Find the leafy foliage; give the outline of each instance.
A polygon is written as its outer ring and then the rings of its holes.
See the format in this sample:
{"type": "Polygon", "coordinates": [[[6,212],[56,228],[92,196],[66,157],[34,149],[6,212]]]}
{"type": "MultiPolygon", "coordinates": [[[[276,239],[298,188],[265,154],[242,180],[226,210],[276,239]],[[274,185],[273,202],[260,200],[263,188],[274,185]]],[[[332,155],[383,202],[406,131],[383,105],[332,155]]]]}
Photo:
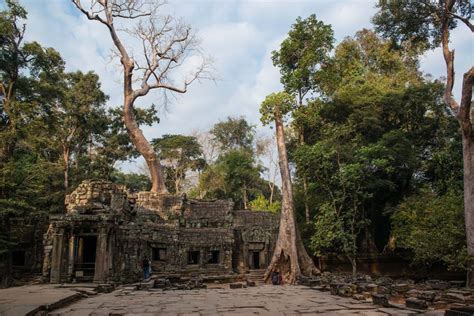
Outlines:
{"type": "MultiPolygon", "coordinates": [[[[421,0],[417,1],[403,0],[379,0],[377,7],[379,10],[372,20],[378,33],[383,34],[384,37],[392,39],[394,43],[400,46],[405,43],[409,43],[418,47],[422,50],[438,47],[441,41],[441,27],[442,19],[447,13],[445,10],[447,0],[437,1],[421,0]]],[[[471,4],[469,0],[457,0],[454,4],[453,8],[449,14],[458,16],[469,19],[471,12],[471,4]]],[[[451,18],[449,28],[452,29],[456,27],[457,21],[451,18]]]]}
{"type": "Polygon", "coordinates": [[[424,189],[403,201],[392,215],[393,235],[395,242],[395,246],[411,250],[413,254],[413,264],[429,267],[434,263],[440,262],[446,264],[448,268],[459,271],[467,269],[468,258],[467,254],[462,195],[459,191],[455,192],[450,191],[442,195],[437,195],[429,189],[424,189]]]}
{"type": "Polygon", "coordinates": [[[278,201],[272,203],[262,195],[258,195],[256,199],[252,200],[250,203],[250,208],[251,210],[260,211],[268,211],[274,213],[279,213],[281,210],[281,203],[282,202],[278,201]]]}
{"type": "Polygon", "coordinates": [[[194,171],[201,170],[205,167],[206,163],[202,156],[202,149],[196,138],[192,136],[176,135],[164,135],[163,137],[152,140],[152,144],[159,157],[167,171],[167,175],[171,182],[168,188],[170,192],[178,194],[182,192],[182,185],[188,171],[194,171]]]}
{"type": "Polygon", "coordinates": [[[233,150],[239,149],[242,150],[252,150],[253,146],[255,130],[254,132],[254,126],[250,125],[243,117],[237,118],[228,117],[226,121],[222,121],[214,125],[210,132],[214,136],[214,140],[219,144],[222,151],[233,150]]]}

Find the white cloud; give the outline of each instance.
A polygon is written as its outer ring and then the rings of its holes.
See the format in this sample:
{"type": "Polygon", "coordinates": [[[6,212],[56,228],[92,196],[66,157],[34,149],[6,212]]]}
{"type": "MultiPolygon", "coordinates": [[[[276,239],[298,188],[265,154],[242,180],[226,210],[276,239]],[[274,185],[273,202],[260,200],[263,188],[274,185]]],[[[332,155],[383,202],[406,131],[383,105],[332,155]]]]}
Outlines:
{"type": "MultiPolygon", "coordinates": [[[[166,113],[161,113],[162,119],[158,126],[143,128],[147,138],[158,137],[165,133],[189,133],[196,129],[204,129],[227,116],[246,116],[251,123],[259,124],[258,106],[267,94],[281,89],[278,69],[274,68],[270,59],[271,51],[277,48],[298,16],[306,17],[313,13],[326,24],[332,24],[337,42],[363,28],[371,28],[370,19],[374,12],[375,1],[357,0],[316,1],[310,0],[171,0],[165,10],[183,18],[198,31],[204,51],[214,57],[217,80],[193,84],[185,95],[177,95],[166,113]]],[[[112,46],[111,39],[104,26],[94,21],[89,21],[75,10],[70,1],[58,0],[20,0],[29,12],[27,24],[27,40],[38,40],[42,45],[56,48],[66,60],[68,70],[94,71],[99,73],[104,91],[111,97],[108,105],[115,106],[121,104],[122,93],[120,68],[117,61],[108,64],[107,57],[112,46]]],[[[473,63],[473,48],[472,34],[461,25],[452,33],[453,46],[456,50],[457,83],[455,89],[455,96],[459,88],[459,78],[473,63]]],[[[441,52],[436,50],[427,53],[422,63],[422,69],[436,77],[444,75],[445,70],[441,52]]],[[[143,106],[152,103],[163,104],[159,94],[155,93],[138,102],[143,106]]],[[[187,71],[195,62],[191,59],[182,71],[187,71]]],[[[259,132],[267,132],[259,126],[259,132]]]]}

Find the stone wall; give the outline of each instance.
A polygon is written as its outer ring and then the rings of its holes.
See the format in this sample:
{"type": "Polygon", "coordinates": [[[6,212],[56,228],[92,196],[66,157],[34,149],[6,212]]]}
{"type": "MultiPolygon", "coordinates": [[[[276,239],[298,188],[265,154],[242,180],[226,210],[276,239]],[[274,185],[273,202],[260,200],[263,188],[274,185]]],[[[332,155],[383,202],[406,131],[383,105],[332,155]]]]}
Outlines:
{"type": "Polygon", "coordinates": [[[91,214],[96,213],[121,214],[130,210],[129,202],[127,196],[127,192],[110,182],[101,180],[86,180],[79,185],[77,189],[70,194],[66,196],[65,203],[66,209],[68,214],[91,214]]]}
{"type": "Polygon", "coordinates": [[[241,273],[244,273],[251,269],[259,269],[266,268],[270,262],[278,234],[278,230],[279,216],[269,212],[257,211],[234,211],[234,237],[236,241],[234,244],[234,258],[233,262],[235,270],[241,273]]]}
{"type": "Polygon", "coordinates": [[[16,279],[27,277],[41,273],[42,267],[43,250],[42,237],[47,228],[48,219],[45,213],[38,213],[27,216],[9,215],[0,218],[0,227],[5,228],[8,234],[9,240],[11,243],[10,250],[0,255],[0,275],[2,279],[8,275],[16,279]]]}
{"type": "Polygon", "coordinates": [[[207,201],[189,200],[182,196],[165,195],[148,192],[141,192],[133,196],[109,182],[103,181],[85,181],[66,198],[67,213],[52,218],[48,231],[45,235],[44,260],[43,276],[53,282],[65,282],[91,280],[96,282],[113,281],[130,282],[141,278],[141,263],[145,257],[151,259],[153,271],[157,273],[175,273],[193,275],[226,274],[233,273],[233,268],[241,265],[243,271],[252,268],[248,256],[249,251],[261,253],[262,268],[267,261],[274,244],[278,227],[277,216],[265,212],[233,211],[233,202],[229,200],[207,201]],[[238,256],[240,264],[234,262],[238,256]]]}

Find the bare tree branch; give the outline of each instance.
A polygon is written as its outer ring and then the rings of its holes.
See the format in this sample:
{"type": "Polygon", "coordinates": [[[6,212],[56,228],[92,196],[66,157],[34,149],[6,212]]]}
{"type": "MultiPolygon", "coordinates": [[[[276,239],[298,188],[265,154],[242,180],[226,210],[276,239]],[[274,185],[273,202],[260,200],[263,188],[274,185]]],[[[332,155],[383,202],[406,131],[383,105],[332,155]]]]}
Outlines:
{"type": "Polygon", "coordinates": [[[199,48],[199,42],[188,25],[168,15],[158,16],[159,8],[165,1],[153,0],[89,0],[89,8],[87,9],[82,5],[81,0],[72,0],[76,7],[90,20],[96,20],[107,26],[121,63],[123,67],[124,103],[124,121],[132,141],[147,163],[152,177],[152,191],[166,193],[161,165],[153,149],[142,133],[135,119],[133,110],[135,99],[147,95],[152,89],[160,89],[177,93],[185,93],[189,85],[197,80],[211,78],[209,59],[203,58],[199,48]],[[178,68],[184,65],[188,58],[197,55],[202,56],[201,62],[188,77],[183,78],[179,84],[175,84],[176,77],[172,76],[178,68]],[[124,33],[134,40],[139,40],[139,44],[126,48],[121,37],[124,33]],[[129,20],[122,26],[113,24],[118,20],[129,20]],[[140,53],[134,56],[133,47],[139,47],[140,53]],[[140,87],[134,87],[134,83],[139,83],[140,87]]]}

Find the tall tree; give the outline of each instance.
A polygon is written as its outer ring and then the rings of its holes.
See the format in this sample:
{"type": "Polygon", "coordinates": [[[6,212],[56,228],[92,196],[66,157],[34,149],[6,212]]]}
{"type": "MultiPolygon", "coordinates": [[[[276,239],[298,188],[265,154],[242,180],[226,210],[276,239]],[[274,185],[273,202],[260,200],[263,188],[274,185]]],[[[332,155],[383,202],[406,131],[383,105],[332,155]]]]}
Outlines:
{"type": "Polygon", "coordinates": [[[226,121],[222,121],[215,124],[211,130],[210,133],[214,136],[214,140],[220,145],[220,149],[224,152],[230,150],[245,150],[252,151],[254,143],[254,133],[255,135],[254,127],[247,122],[245,118],[241,117],[238,118],[228,117],[226,121]]]}
{"type": "Polygon", "coordinates": [[[176,194],[182,193],[183,186],[183,182],[186,178],[187,172],[191,170],[202,170],[205,166],[205,161],[202,157],[202,152],[200,144],[197,141],[195,137],[182,135],[163,135],[163,137],[157,139],[153,139],[152,143],[159,157],[162,161],[163,166],[169,170],[172,186],[169,190],[176,194]]]}
{"type": "MultiPolygon", "coordinates": [[[[384,36],[393,40],[396,45],[401,46],[408,43],[418,47],[421,51],[441,46],[446,66],[446,83],[444,93],[444,101],[455,114],[460,126],[463,148],[464,182],[464,208],[468,254],[471,259],[471,268],[474,267],[474,132],[472,126],[473,116],[472,112],[473,102],[472,98],[474,79],[474,66],[464,73],[463,78],[460,101],[456,101],[453,95],[455,72],[454,62],[455,58],[454,50],[450,49],[449,44],[451,31],[456,27],[459,22],[467,26],[470,31],[474,33],[474,26],[471,22],[470,18],[472,11],[472,6],[470,0],[450,0],[432,1],[426,0],[416,1],[380,0],[377,6],[379,10],[373,18],[376,30],[384,36]]],[[[470,284],[474,284],[474,272],[470,277],[470,284]]]]}
{"type": "Polygon", "coordinates": [[[279,233],[272,259],[265,273],[265,278],[267,281],[275,270],[281,273],[286,283],[293,284],[297,282],[301,275],[309,276],[314,273],[319,272],[316,268],[311,258],[307,253],[302,242],[296,220],[292,185],[285,141],[283,118],[292,109],[295,104],[295,99],[285,92],[281,92],[268,95],[262,103],[260,109],[262,123],[267,124],[273,121],[275,122],[278,153],[282,184],[282,208],[280,218],[279,233]]]}
{"type": "Polygon", "coordinates": [[[163,1],[121,0],[90,0],[88,6],[83,5],[80,0],[71,0],[75,5],[88,19],[97,21],[104,25],[109,32],[123,68],[123,88],[124,96],[123,105],[124,121],[133,144],[144,158],[149,168],[152,182],[151,192],[167,193],[163,171],[159,160],[151,145],[144,136],[137,123],[134,114],[134,105],[137,99],[146,95],[151,91],[157,89],[179,93],[186,93],[190,84],[195,81],[208,75],[208,62],[204,57],[199,64],[189,75],[182,79],[182,86],[175,84],[173,74],[187,60],[191,53],[199,52],[199,42],[189,26],[169,15],[165,16],[158,16],[163,1]],[[127,34],[140,43],[140,53],[135,53],[124,43],[124,38],[127,34]],[[140,82],[140,87],[134,87],[134,82],[140,82]],[[118,26],[122,21],[125,27],[118,26]]]}
{"type": "Polygon", "coordinates": [[[77,159],[84,145],[91,142],[94,135],[101,134],[106,127],[107,120],[104,106],[107,97],[100,89],[100,84],[98,76],[91,72],[84,74],[80,72],[64,74],[64,96],[55,109],[55,120],[54,124],[57,128],[54,136],[58,139],[61,147],[64,172],[64,190],[67,194],[69,187],[69,174],[71,162],[71,157],[74,153],[77,159]]]}
{"type": "MultiPolygon", "coordinates": [[[[305,145],[305,136],[304,125],[301,120],[304,103],[304,99],[307,94],[312,91],[317,91],[321,80],[321,67],[329,58],[329,54],[333,47],[334,38],[331,26],[317,20],[316,15],[312,14],[306,19],[298,18],[291,28],[286,39],[282,42],[279,51],[272,51],[272,56],[273,64],[280,68],[281,77],[281,81],[286,91],[297,96],[298,107],[293,109],[295,118],[294,123],[298,131],[299,141],[301,145],[305,145]]],[[[306,222],[309,223],[311,218],[310,207],[308,201],[308,182],[305,174],[305,170],[298,170],[303,181],[304,201],[306,222]]]]}
{"type": "Polygon", "coordinates": [[[266,176],[268,180],[268,186],[270,191],[270,195],[268,199],[268,202],[270,206],[273,204],[274,198],[274,194],[277,188],[276,184],[279,171],[276,142],[275,138],[271,137],[259,137],[256,142],[256,153],[257,157],[261,157],[261,164],[267,163],[267,166],[264,167],[263,171],[266,176]]]}

